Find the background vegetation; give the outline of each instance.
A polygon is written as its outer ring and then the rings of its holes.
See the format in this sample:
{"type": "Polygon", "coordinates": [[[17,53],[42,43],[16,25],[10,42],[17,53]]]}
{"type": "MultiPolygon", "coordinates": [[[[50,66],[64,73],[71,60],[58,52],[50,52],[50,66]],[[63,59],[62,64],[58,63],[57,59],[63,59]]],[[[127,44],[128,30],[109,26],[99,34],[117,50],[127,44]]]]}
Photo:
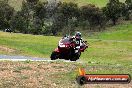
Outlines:
{"type": "MultiPolygon", "coordinates": [[[[12,2],[9,0],[1,0],[0,3],[1,4],[0,13],[1,22],[0,27],[1,30],[4,30],[8,28],[10,29],[14,32],[16,32],[28,34],[33,34],[40,35],[38,34],[45,35],[57,35],[61,34],[61,35],[66,33],[68,34],[72,34],[76,31],[86,30],[93,31],[101,31],[105,29],[108,25],[113,24],[111,25],[115,25],[122,20],[131,20],[132,8],[132,1],[130,0],[123,1],[121,2],[118,0],[109,0],[109,2],[106,1],[106,6],[100,7],[102,6],[99,7],[93,4],[88,4],[78,5],[77,0],[73,2],[65,1],[59,2],[61,1],[47,0],[49,1],[29,0],[24,0],[22,1],[21,9],[17,11],[14,7],[10,6],[10,4],[7,4],[12,2]]],[[[99,1],[103,3],[105,1],[99,1]]],[[[87,1],[83,1],[81,2],[85,2],[87,1]]]]}

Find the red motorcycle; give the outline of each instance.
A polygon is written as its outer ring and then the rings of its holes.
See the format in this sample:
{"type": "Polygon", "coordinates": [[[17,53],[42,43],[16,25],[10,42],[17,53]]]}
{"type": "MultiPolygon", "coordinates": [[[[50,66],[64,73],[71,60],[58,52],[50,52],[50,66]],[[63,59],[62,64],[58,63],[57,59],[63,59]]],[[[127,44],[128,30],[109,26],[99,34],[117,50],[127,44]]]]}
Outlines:
{"type": "Polygon", "coordinates": [[[71,40],[71,38],[63,38],[65,39],[61,39],[59,42],[58,48],[55,49],[52,53],[50,58],[52,59],[50,60],[55,60],[59,58],[59,59],[63,59],[67,60],[74,61],[78,60],[81,54],[82,51],[83,53],[85,49],[88,48],[87,41],[83,41],[82,45],[78,47],[81,47],[78,49],[75,48],[79,46],[76,46],[76,42],[71,40]]]}

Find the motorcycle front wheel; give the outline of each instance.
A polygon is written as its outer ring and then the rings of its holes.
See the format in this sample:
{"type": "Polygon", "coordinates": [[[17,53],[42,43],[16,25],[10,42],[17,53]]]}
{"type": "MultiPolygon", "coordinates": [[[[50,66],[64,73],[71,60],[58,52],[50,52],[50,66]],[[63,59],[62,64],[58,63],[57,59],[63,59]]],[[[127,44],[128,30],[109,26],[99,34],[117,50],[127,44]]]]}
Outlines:
{"type": "Polygon", "coordinates": [[[77,53],[75,54],[74,54],[72,58],[71,57],[70,61],[75,61],[79,59],[81,54],[82,53],[77,53]]]}
{"type": "Polygon", "coordinates": [[[52,52],[51,57],[50,56],[51,60],[55,60],[58,59],[58,53],[56,52],[52,52]]]}

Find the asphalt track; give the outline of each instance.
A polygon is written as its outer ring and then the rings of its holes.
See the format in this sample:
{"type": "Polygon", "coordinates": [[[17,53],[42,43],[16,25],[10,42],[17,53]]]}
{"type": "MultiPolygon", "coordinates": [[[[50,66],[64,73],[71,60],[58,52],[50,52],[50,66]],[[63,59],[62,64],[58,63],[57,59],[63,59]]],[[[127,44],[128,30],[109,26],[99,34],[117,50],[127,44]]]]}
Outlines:
{"type": "Polygon", "coordinates": [[[76,63],[74,62],[81,63],[83,62],[80,60],[75,61],[65,60],[61,59],[60,61],[60,59],[56,60],[51,60],[48,58],[41,58],[35,57],[23,56],[19,56],[5,55],[0,55],[0,61],[28,61],[26,60],[33,61],[45,61],[49,62],[58,61],[67,62],[71,62],[76,63]]]}

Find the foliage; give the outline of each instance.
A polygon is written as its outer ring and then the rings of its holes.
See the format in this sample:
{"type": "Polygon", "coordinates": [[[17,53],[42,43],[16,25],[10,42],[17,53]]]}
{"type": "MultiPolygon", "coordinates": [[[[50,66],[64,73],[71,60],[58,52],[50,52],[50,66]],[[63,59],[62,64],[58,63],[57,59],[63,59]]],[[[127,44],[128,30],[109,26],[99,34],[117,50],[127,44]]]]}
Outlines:
{"type": "Polygon", "coordinates": [[[129,10],[132,10],[132,0],[126,0],[125,2],[127,5],[129,10]]]}
{"type": "Polygon", "coordinates": [[[77,28],[77,30],[84,29],[88,29],[86,30],[92,29],[89,31],[101,31],[101,29],[104,29],[107,24],[106,23],[110,21],[108,20],[112,20],[114,26],[120,17],[125,17],[125,19],[130,20],[132,12],[131,4],[131,0],[126,0],[126,2],[124,3],[119,2],[119,0],[109,0],[109,3],[107,3],[106,7],[100,8],[92,4],[90,4],[84,5],[79,7],[78,4],[77,4],[73,2],[64,2],[52,1],[42,2],[39,0],[23,0],[21,10],[19,11],[15,11],[12,7],[8,5],[8,0],[5,1],[0,1],[0,29],[10,28],[15,32],[26,33],[31,34],[35,34],[40,35],[38,34],[47,35],[56,35],[60,33],[62,34],[64,33],[71,34],[75,32],[77,28]]]}
{"type": "Polygon", "coordinates": [[[107,3],[106,7],[103,8],[103,11],[107,18],[111,20],[112,20],[114,26],[121,15],[123,6],[124,5],[120,2],[118,1],[120,0],[111,0],[109,1],[111,2],[107,3]]]}
{"type": "Polygon", "coordinates": [[[17,12],[17,13],[11,20],[11,27],[15,33],[16,32],[27,33],[27,25],[28,27],[27,23],[28,24],[26,20],[25,20],[23,16],[21,16],[21,12],[17,12]]]}
{"type": "Polygon", "coordinates": [[[34,11],[34,15],[39,17],[40,19],[44,19],[46,15],[46,4],[48,4],[44,2],[42,3],[43,2],[38,2],[35,6],[34,11]]]}
{"type": "Polygon", "coordinates": [[[6,1],[0,1],[0,29],[10,28],[10,21],[12,17],[14,12],[14,8],[8,5],[6,1]]]}
{"type": "Polygon", "coordinates": [[[79,10],[77,4],[75,4],[71,2],[69,3],[59,3],[59,5],[58,5],[54,20],[54,23],[52,29],[53,32],[58,31],[61,29],[62,29],[67,26],[68,27],[66,31],[68,30],[68,33],[72,33],[71,32],[75,26],[74,23],[75,25],[75,19],[76,21],[79,14],[79,10]]]}
{"type": "Polygon", "coordinates": [[[81,9],[81,14],[83,15],[81,15],[83,19],[84,20],[88,20],[88,22],[90,26],[90,27],[94,27],[100,25],[102,28],[103,22],[105,18],[102,12],[102,10],[101,10],[97,7],[95,5],[89,4],[88,5],[82,6],[81,9]]]}
{"type": "Polygon", "coordinates": [[[126,20],[130,20],[130,15],[132,15],[132,0],[126,0],[125,3],[123,13],[123,17],[124,15],[126,20]]]}
{"type": "Polygon", "coordinates": [[[43,21],[46,13],[45,13],[46,11],[44,5],[45,7],[45,3],[41,3],[39,2],[35,4],[30,4],[32,3],[34,2],[31,2],[29,3],[24,1],[23,0],[22,7],[21,11],[18,11],[13,18],[11,22],[12,22],[11,24],[13,29],[19,31],[17,32],[27,33],[36,34],[40,34],[42,33],[43,21]]]}
{"type": "Polygon", "coordinates": [[[26,1],[31,3],[38,2],[40,0],[26,0],[26,1]]]}

